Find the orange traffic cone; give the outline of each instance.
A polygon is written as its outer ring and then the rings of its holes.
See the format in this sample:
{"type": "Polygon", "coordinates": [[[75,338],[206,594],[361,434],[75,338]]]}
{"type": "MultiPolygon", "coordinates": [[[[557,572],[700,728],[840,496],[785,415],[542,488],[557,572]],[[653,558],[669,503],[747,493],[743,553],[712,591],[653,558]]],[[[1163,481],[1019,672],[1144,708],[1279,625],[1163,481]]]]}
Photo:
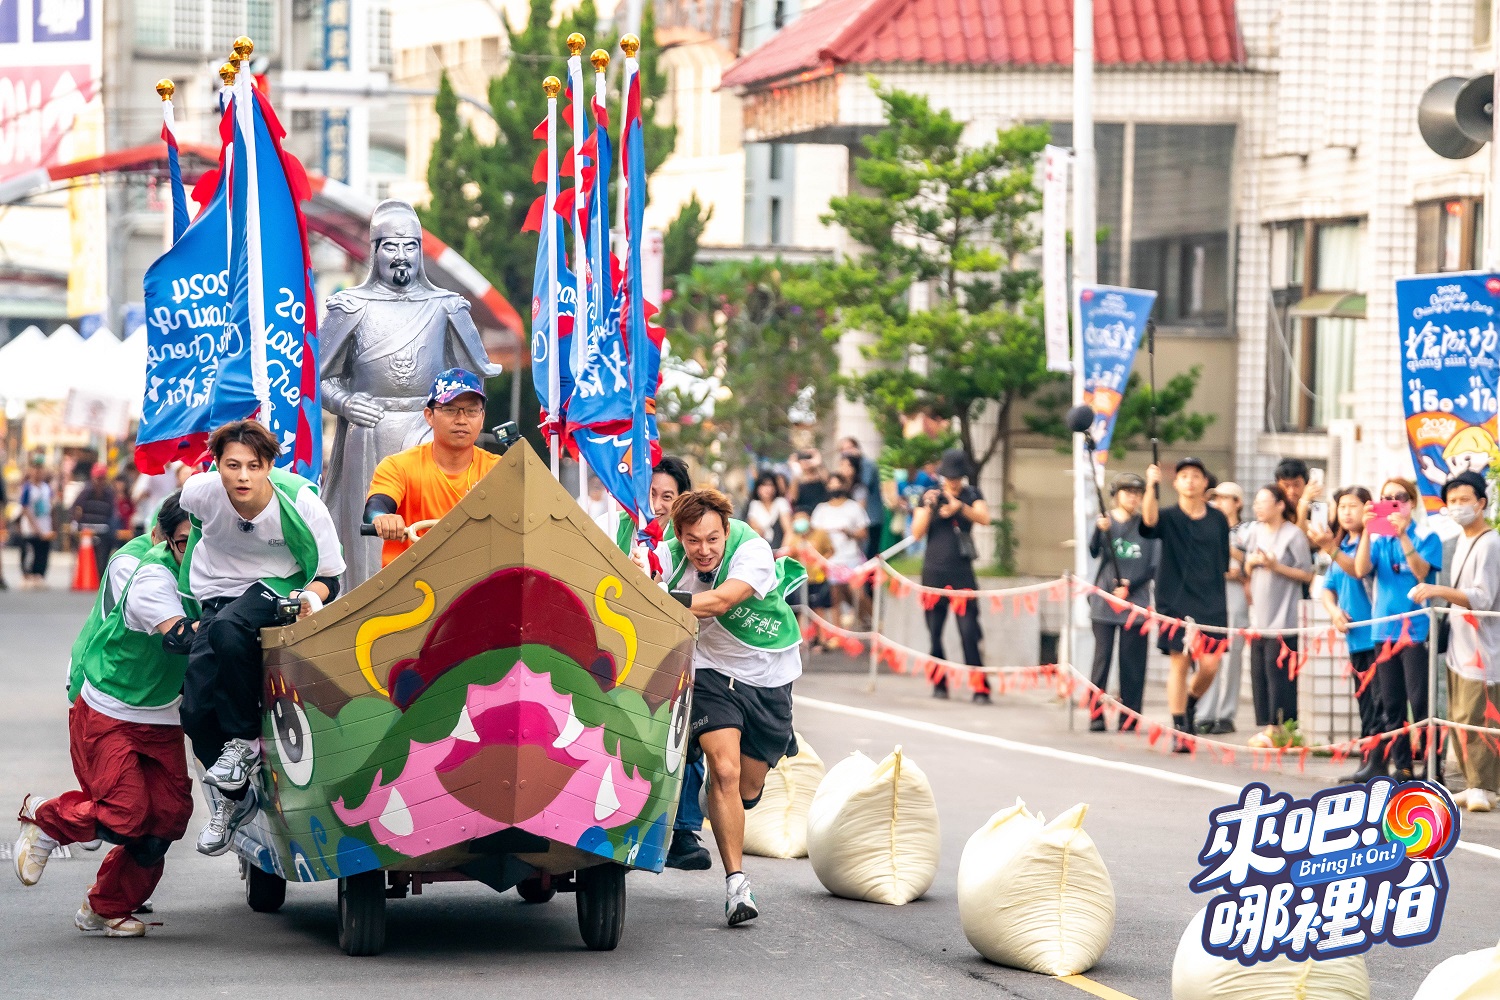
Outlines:
{"type": "Polygon", "coordinates": [[[100,583],[95,559],[93,533],[86,529],[80,532],[77,559],[72,584],[73,591],[97,591],[100,583]]]}

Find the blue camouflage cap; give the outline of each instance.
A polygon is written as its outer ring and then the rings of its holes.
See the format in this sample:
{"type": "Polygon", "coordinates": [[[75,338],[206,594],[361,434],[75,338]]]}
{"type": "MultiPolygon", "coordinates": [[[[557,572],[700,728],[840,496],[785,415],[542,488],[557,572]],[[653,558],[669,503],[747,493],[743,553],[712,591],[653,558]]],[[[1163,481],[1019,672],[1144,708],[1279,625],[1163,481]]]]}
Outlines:
{"type": "Polygon", "coordinates": [[[445,404],[466,393],[473,393],[485,399],[483,384],[477,375],[460,368],[451,368],[440,373],[434,381],[429,394],[427,405],[431,406],[445,404]]]}

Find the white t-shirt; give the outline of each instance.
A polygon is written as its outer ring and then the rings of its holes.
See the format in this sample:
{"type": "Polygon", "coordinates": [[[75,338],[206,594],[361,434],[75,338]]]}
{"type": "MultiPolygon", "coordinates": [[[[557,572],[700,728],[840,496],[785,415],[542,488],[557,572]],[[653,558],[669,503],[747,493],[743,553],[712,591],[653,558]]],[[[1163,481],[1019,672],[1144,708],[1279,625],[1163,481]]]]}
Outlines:
{"type": "MultiPolygon", "coordinates": [[[[193,552],[189,584],[193,597],[200,601],[224,597],[237,598],[261,580],[293,576],[300,571],[293,553],[286,545],[281,522],[280,504],[274,499],[251,521],[253,531],[241,531],[242,519],[234,509],[217,471],[194,474],[182,487],[181,507],[201,521],[203,534],[193,552]]],[[[345,572],[345,564],[333,521],[322,501],[311,488],[304,488],[293,501],[315,538],[319,555],[315,576],[335,577],[345,572]]]]}
{"type": "Polygon", "coordinates": [[[841,504],[821,503],[813,511],[810,519],[811,527],[827,531],[834,548],[834,553],[829,561],[835,565],[850,568],[858,567],[865,559],[863,544],[848,533],[869,527],[869,518],[863,506],[851,499],[845,499],[841,504]]]}
{"type": "Polygon", "coordinates": [[[752,499],[747,509],[747,522],[760,536],[768,541],[774,536],[775,528],[783,516],[787,518],[791,518],[791,508],[789,502],[783,497],[774,497],[769,507],[758,498],[752,499]]]}
{"type": "MultiPolygon", "coordinates": [[[[173,618],[185,616],[176,578],[165,566],[149,565],[137,572],[126,596],[124,615],[126,627],[135,632],[153,633],[160,624],[173,618]]],[[[163,706],[140,707],[127,704],[97,689],[85,680],[79,695],[93,709],[109,717],[128,722],[152,725],[180,725],[179,707],[180,696],[163,706]]],[[[126,561],[138,565],[138,560],[116,560],[110,564],[126,561]]]]}
{"type": "Polygon", "coordinates": [[[126,584],[139,565],[139,557],[122,552],[111,557],[106,566],[105,578],[103,584],[105,591],[101,610],[107,615],[118,601],[120,594],[124,592],[126,584]]]}
{"type": "MultiPolygon", "coordinates": [[[[767,651],[747,646],[734,637],[715,618],[700,619],[694,658],[694,670],[711,669],[756,687],[778,687],[795,681],[802,672],[800,643],[780,651],[767,651]]],[[[769,545],[763,538],[749,537],[741,544],[730,563],[725,580],[740,580],[751,586],[757,598],[763,597],[776,586],[775,560],[769,545]]],[[[713,589],[715,583],[701,581],[690,564],[675,589],[695,595],[713,589]]],[[[670,580],[675,570],[664,545],[661,551],[665,580],[670,580]]]]}

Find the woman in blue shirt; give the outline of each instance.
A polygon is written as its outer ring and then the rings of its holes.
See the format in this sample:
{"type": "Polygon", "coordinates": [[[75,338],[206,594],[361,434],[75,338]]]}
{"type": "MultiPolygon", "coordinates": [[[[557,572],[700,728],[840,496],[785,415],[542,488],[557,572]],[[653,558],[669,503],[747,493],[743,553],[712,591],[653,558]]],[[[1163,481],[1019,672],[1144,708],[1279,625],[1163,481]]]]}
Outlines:
{"type": "MultiPolygon", "coordinates": [[[[1376,654],[1371,626],[1354,624],[1372,618],[1371,596],[1367,581],[1355,575],[1355,557],[1364,529],[1364,511],[1372,496],[1364,487],[1349,486],[1333,494],[1334,510],[1328,525],[1316,523],[1308,525],[1312,542],[1330,557],[1332,564],[1324,578],[1321,598],[1334,626],[1345,638],[1360,717],[1362,739],[1381,731],[1381,711],[1376,680],[1372,675],[1376,654]]],[[[1346,780],[1362,782],[1386,773],[1384,747],[1373,746],[1365,748],[1360,769],[1346,780]]]]}
{"type": "MultiPolygon", "coordinates": [[[[1442,539],[1433,531],[1415,526],[1412,507],[1420,497],[1413,483],[1402,479],[1389,479],[1381,486],[1380,499],[1399,503],[1398,509],[1388,517],[1396,535],[1373,537],[1369,530],[1362,532],[1355,554],[1355,575],[1362,580],[1374,575],[1373,615],[1377,618],[1419,610],[1427,605],[1412,601],[1408,595],[1417,584],[1435,582],[1443,558],[1442,539]]],[[[1409,719],[1415,726],[1428,716],[1429,661],[1427,645],[1429,626],[1428,616],[1420,614],[1401,620],[1378,623],[1372,627],[1372,639],[1378,648],[1390,642],[1389,654],[1377,664],[1376,681],[1380,689],[1382,731],[1400,730],[1409,719]]],[[[1397,780],[1410,780],[1413,772],[1409,737],[1394,737],[1390,759],[1397,780]]],[[[1365,509],[1366,528],[1373,517],[1372,504],[1365,509]]]]}

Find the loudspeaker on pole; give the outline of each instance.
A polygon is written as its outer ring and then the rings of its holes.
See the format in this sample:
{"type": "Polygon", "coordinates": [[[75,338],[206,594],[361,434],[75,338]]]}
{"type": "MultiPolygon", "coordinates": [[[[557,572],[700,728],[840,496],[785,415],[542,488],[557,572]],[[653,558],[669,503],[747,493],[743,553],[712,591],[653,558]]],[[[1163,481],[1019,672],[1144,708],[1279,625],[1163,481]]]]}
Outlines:
{"type": "Polygon", "coordinates": [[[1494,73],[1488,73],[1472,77],[1450,76],[1434,82],[1422,96],[1418,110],[1418,128],[1425,142],[1436,154],[1449,159],[1464,159],[1479,151],[1493,136],[1493,109],[1494,73]]]}

